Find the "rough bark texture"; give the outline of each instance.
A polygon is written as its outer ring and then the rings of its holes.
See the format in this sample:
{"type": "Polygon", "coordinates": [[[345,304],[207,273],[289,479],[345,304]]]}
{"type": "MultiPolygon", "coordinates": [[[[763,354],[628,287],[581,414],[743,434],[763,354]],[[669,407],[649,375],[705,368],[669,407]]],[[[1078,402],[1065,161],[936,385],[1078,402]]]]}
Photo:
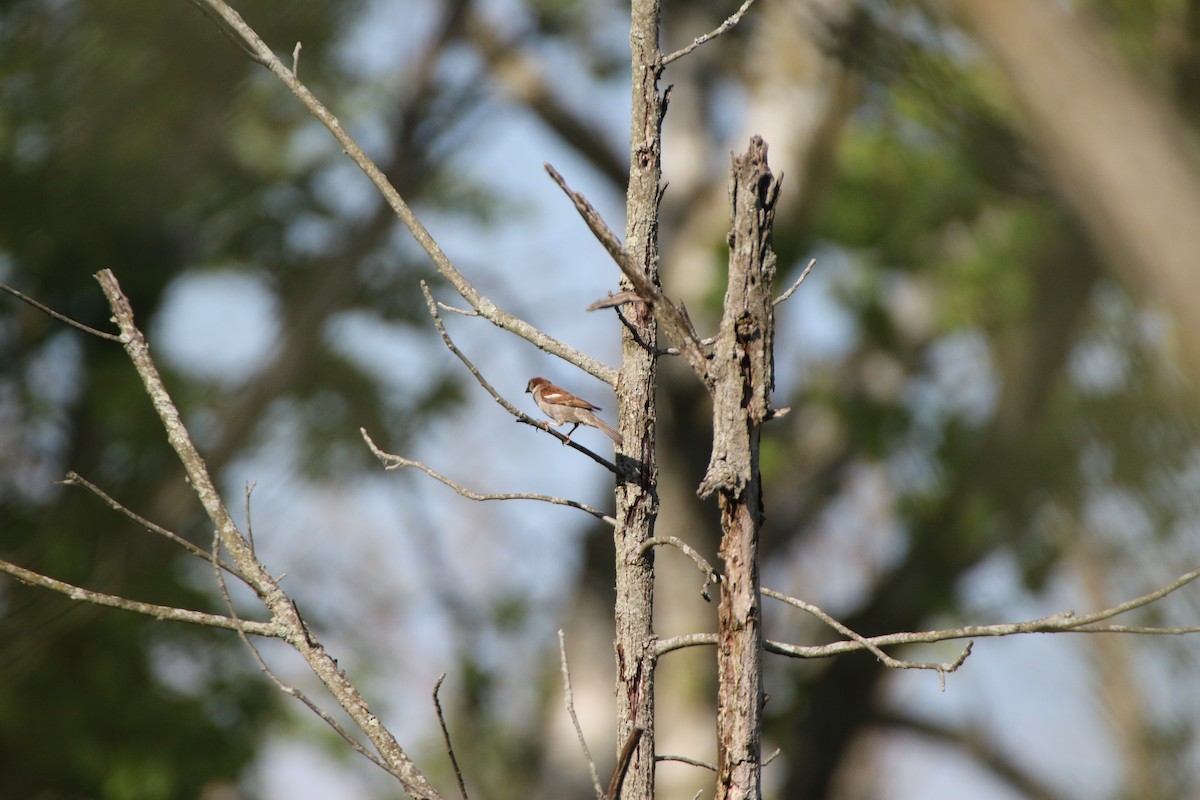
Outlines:
{"type": "MultiPolygon", "coordinates": [[[[644,730],[629,763],[619,797],[649,800],[654,796],[654,709],[653,552],[645,543],[653,537],[658,508],[656,487],[654,389],[656,382],[655,358],[627,329],[623,335],[623,358],[616,389],[621,410],[619,428],[629,450],[620,456],[619,464],[638,477],[622,480],[617,489],[615,648],[617,683],[617,749],[619,753],[638,728],[644,730]]],[[[658,47],[659,19],[658,0],[639,0],[632,5],[632,79],[631,161],[627,201],[626,249],[631,262],[641,267],[652,282],[658,283],[658,206],[661,171],[660,130],[664,103],[658,89],[660,55],[658,47]]],[[[626,314],[642,342],[657,342],[657,323],[648,304],[629,304],[626,314]]]]}
{"type": "Polygon", "coordinates": [[[709,468],[698,492],[702,497],[717,493],[721,513],[722,535],[720,554],[725,567],[718,613],[718,798],[761,798],[762,643],[758,542],[764,515],[758,462],[761,425],[771,417],[770,394],[773,387],[773,279],[776,260],[769,243],[779,185],[767,166],[767,145],[755,135],[746,153],[734,158],[730,191],[732,224],[730,236],[729,278],[722,321],[710,369],[714,404],[714,442],[709,468]]]}

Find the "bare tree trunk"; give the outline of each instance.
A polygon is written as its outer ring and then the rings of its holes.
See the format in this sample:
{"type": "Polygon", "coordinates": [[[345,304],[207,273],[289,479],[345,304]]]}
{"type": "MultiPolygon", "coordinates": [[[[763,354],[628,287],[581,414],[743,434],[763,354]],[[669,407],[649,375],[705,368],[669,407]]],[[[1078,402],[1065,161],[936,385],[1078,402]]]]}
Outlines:
{"type": "MultiPolygon", "coordinates": [[[[627,305],[627,315],[637,335],[627,329],[623,335],[622,365],[617,384],[621,433],[631,451],[619,457],[621,465],[638,476],[621,482],[617,491],[615,640],[618,750],[635,745],[618,796],[648,800],[654,796],[654,708],[653,551],[646,544],[653,536],[658,511],[657,468],[654,457],[656,357],[642,342],[653,348],[657,340],[657,323],[649,303],[627,305]]],[[[660,134],[664,103],[657,86],[661,70],[659,46],[659,5],[657,0],[638,0],[632,4],[632,104],[630,170],[627,197],[626,249],[631,263],[641,266],[651,281],[659,282],[658,210],[661,163],[660,134]]]]}
{"type": "Polygon", "coordinates": [[[779,185],[768,168],[766,143],[755,135],[746,153],[734,159],[730,191],[732,226],[730,237],[729,279],[721,325],[710,370],[714,404],[714,441],[711,459],[699,492],[702,498],[716,492],[721,510],[722,538],[720,552],[725,568],[718,614],[718,764],[717,798],[761,798],[762,657],[761,600],[759,577],[759,533],[764,519],[759,464],[760,426],[774,415],[769,402],[773,384],[773,279],[776,261],[769,242],[779,185]]]}

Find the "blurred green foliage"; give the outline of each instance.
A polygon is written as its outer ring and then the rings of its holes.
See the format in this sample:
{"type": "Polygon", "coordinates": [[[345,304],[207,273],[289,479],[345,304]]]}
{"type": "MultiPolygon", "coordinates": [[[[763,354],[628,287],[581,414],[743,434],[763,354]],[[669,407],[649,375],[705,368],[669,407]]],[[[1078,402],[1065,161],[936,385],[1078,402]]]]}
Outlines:
{"type": "MultiPolygon", "coordinates": [[[[110,314],[91,274],[113,268],[144,330],[152,328],[170,282],[191,271],[242,265],[276,295],[278,340],[259,373],[235,382],[201,378],[184,364],[159,363],[186,419],[200,421],[208,464],[215,472],[259,443],[270,423],[286,418],[301,447],[300,470],[316,475],[360,468],[368,462],[353,430],[362,423],[402,440],[432,416],[453,408],[459,395],[455,382],[439,370],[401,397],[328,332],[328,322],[350,311],[396,327],[427,316],[410,288],[430,271],[392,239],[389,213],[352,214],[328,196],[341,153],[329,145],[312,154],[313,121],[286,91],[249,60],[196,5],[186,2],[144,3],[121,0],[56,3],[22,0],[0,4],[0,280],[85,324],[108,330],[110,314]]],[[[0,580],[0,797],[137,799],[197,797],[241,778],[282,704],[234,637],[80,605],[47,591],[0,580]]],[[[179,552],[113,512],[82,489],[52,485],[72,468],[133,510],[207,548],[211,537],[131,367],[119,346],[84,336],[6,295],[0,303],[0,556],[77,585],[146,601],[223,612],[219,599],[180,580],[179,552]]],[[[238,9],[274,47],[303,41],[302,70],[316,92],[352,82],[340,44],[364,7],[360,2],[245,3],[238,9]]],[[[434,92],[443,108],[426,109],[422,95],[397,102],[385,132],[402,159],[385,164],[409,198],[432,206],[479,192],[441,173],[428,152],[464,92],[434,92]]]]}

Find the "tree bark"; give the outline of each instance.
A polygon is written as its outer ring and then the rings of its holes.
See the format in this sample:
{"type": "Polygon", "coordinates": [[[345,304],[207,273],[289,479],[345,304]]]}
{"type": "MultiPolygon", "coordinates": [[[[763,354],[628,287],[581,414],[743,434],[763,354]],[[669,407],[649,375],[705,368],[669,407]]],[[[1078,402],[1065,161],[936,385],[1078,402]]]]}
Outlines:
{"type": "MultiPolygon", "coordinates": [[[[635,477],[619,481],[617,492],[615,640],[617,715],[617,753],[641,731],[621,785],[619,797],[649,800],[654,797],[654,706],[653,551],[646,544],[653,536],[658,511],[657,468],[654,457],[656,356],[640,343],[657,343],[657,324],[650,304],[636,303],[627,305],[625,314],[638,336],[625,329],[622,341],[622,364],[616,385],[620,412],[619,428],[629,451],[618,456],[618,463],[635,477]]],[[[658,89],[661,57],[659,50],[659,5],[657,0],[638,0],[632,4],[632,102],[630,168],[627,201],[626,249],[630,260],[656,285],[659,279],[658,218],[661,172],[661,124],[665,103],[658,89]]],[[[629,280],[623,280],[623,289],[630,289],[629,280]]]]}
{"type": "Polygon", "coordinates": [[[717,493],[723,527],[720,554],[725,566],[718,613],[718,776],[716,798],[761,798],[762,657],[761,600],[759,577],[759,535],[764,519],[759,465],[760,426],[773,415],[769,399],[773,386],[773,280],[776,259],[769,244],[779,184],[768,168],[766,143],[755,135],[746,153],[734,158],[730,191],[732,226],[730,237],[729,277],[722,321],[709,371],[713,392],[714,444],[708,469],[698,493],[703,497],[717,493]]]}

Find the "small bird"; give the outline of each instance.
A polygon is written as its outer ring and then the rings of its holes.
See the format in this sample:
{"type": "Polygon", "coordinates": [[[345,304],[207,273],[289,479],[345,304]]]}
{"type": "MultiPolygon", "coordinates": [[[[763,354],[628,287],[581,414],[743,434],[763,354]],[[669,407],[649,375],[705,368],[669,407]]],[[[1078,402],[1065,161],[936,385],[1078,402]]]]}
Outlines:
{"type": "Polygon", "coordinates": [[[567,423],[574,423],[566,438],[581,424],[598,428],[611,438],[617,447],[621,447],[623,443],[621,435],[614,429],[594,414],[601,409],[541,377],[533,377],[528,384],[525,393],[532,393],[534,399],[539,408],[554,421],[551,425],[556,426],[567,423]]]}

